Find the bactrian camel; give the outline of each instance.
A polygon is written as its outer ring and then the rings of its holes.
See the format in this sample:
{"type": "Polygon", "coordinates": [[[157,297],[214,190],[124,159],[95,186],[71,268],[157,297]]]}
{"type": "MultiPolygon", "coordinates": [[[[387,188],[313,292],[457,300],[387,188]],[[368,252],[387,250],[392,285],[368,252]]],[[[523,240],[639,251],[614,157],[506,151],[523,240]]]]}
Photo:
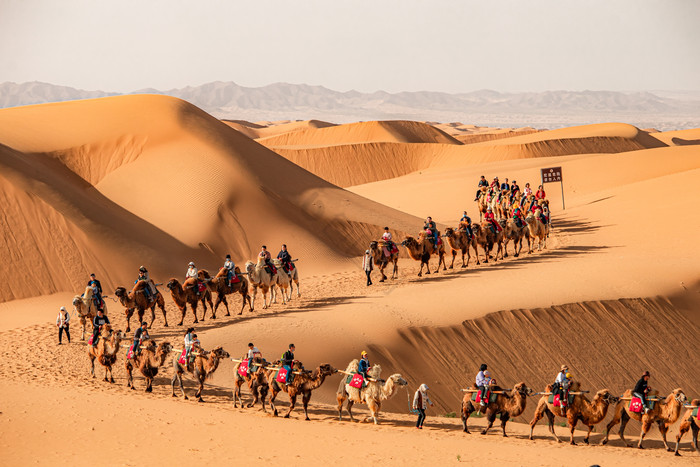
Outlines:
{"type": "MultiPolygon", "coordinates": [[[[484,250],[485,258],[484,262],[488,263],[494,245],[499,245],[495,256],[495,260],[498,261],[498,254],[502,253],[503,231],[504,224],[499,223],[501,226],[501,230],[494,232],[494,228],[490,222],[482,222],[481,224],[477,223],[472,225],[476,241],[482,248],[484,250]]],[[[478,260],[478,254],[477,257],[477,264],[480,264],[478,260]]]]}
{"type": "MultiPolygon", "coordinates": [[[[506,424],[509,419],[519,416],[524,412],[527,402],[527,396],[533,393],[533,390],[527,387],[523,381],[514,386],[512,390],[503,390],[496,385],[491,388],[492,391],[502,391],[502,393],[496,394],[494,402],[489,402],[484,410],[488,422],[487,426],[482,430],[481,434],[486,434],[493,424],[497,416],[500,416],[501,426],[503,432],[503,436],[507,438],[506,429],[506,424]]],[[[474,402],[471,401],[473,392],[466,392],[463,398],[462,405],[462,412],[461,416],[464,432],[469,433],[467,423],[468,419],[473,412],[477,410],[474,402]]]]}
{"type": "MultiPolygon", "coordinates": [[[[546,250],[546,239],[549,233],[549,226],[540,220],[541,210],[537,209],[534,215],[531,212],[525,219],[528,229],[529,236],[534,244],[536,238],[537,242],[538,251],[545,247],[546,250]]],[[[531,245],[530,247],[529,254],[533,251],[531,245]]]]}
{"type": "MultiPolygon", "coordinates": [[[[278,416],[278,412],[274,402],[279,392],[286,392],[289,397],[290,404],[288,412],[283,416],[288,419],[295,406],[297,397],[301,394],[305,416],[305,420],[310,420],[308,413],[308,405],[313,391],[321,386],[327,377],[339,371],[327,363],[319,366],[312,372],[303,370],[300,362],[295,361],[291,369],[296,373],[292,375],[292,381],[288,384],[280,383],[276,381],[277,369],[273,369],[265,370],[271,391],[270,403],[274,416],[278,416]]],[[[280,366],[280,361],[275,361],[274,366],[280,366]]]]}
{"type": "Polygon", "coordinates": [[[445,259],[445,246],[443,241],[439,246],[438,249],[434,249],[429,237],[425,232],[421,232],[416,240],[413,236],[407,236],[405,240],[401,243],[407,250],[410,257],[415,260],[421,262],[418,276],[422,277],[423,266],[426,265],[426,274],[430,274],[429,262],[431,255],[435,254],[438,255],[438,265],[435,273],[439,272],[440,263],[443,265],[444,270],[446,270],[445,259]]]}
{"type": "Polygon", "coordinates": [[[252,311],[252,306],[251,299],[248,293],[249,285],[248,279],[244,276],[240,274],[240,270],[237,266],[234,272],[238,278],[238,282],[233,282],[229,285],[227,282],[227,269],[221,268],[215,277],[211,277],[207,270],[202,269],[198,271],[198,276],[199,280],[206,284],[209,290],[217,293],[217,298],[213,310],[212,318],[214,319],[219,305],[223,303],[226,309],[226,316],[230,316],[226,295],[230,294],[239,293],[242,297],[242,305],[238,314],[241,315],[245,306],[247,301],[250,311],[252,311]]]}
{"type": "Polygon", "coordinates": [[[690,406],[682,418],[678,433],[676,439],[675,455],[680,457],[679,448],[680,441],[686,432],[692,429],[692,434],[691,445],[694,451],[698,452],[698,435],[700,431],[700,423],[698,420],[698,408],[700,405],[700,399],[695,399],[691,402],[690,406]]]}
{"type": "MultiPolygon", "coordinates": [[[[352,387],[346,383],[346,377],[341,380],[336,396],[338,405],[339,420],[342,420],[342,415],[343,403],[347,400],[346,408],[351,420],[355,421],[352,414],[352,406],[356,403],[366,403],[370,411],[370,416],[365,419],[367,422],[370,418],[378,425],[378,417],[381,407],[382,401],[387,400],[394,396],[399,387],[407,386],[407,381],[398,373],[391,375],[387,381],[380,379],[381,371],[380,365],[374,365],[367,372],[368,376],[375,381],[368,381],[366,386],[360,389],[352,387]]],[[[355,359],[348,365],[346,373],[357,373],[359,360],[355,359]]]]}
{"type": "Polygon", "coordinates": [[[124,306],[127,323],[127,327],[126,332],[130,332],[130,320],[136,310],[139,320],[139,326],[142,321],[146,308],[151,310],[152,320],[149,326],[151,328],[155,319],[155,307],[158,306],[162,312],[164,320],[164,327],[168,326],[164,299],[159,290],[154,297],[150,301],[146,296],[144,290],[150,286],[146,281],[138,281],[130,293],[123,287],[119,287],[115,290],[115,294],[119,299],[120,303],[124,306]]]}
{"type": "MultiPolygon", "coordinates": [[[[239,401],[242,409],[243,407],[241,396],[241,387],[245,381],[254,400],[245,406],[251,408],[260,400],[262,404],[262,410],[266,413],[265,404],[265,399],[269,391],[269,385],[265,369],[267,363],[260,357],[255,357],[250,367],[248,372],[243,376],[239,373],[240,363],[236,364],[234,368],[234,381],[233,398],[234,408],[239,401]]],[[[247,360],[247,355],[242,358],[247,360]]]]}
{"type": "Polygon", "coordinates": [[[399,251],[390,251],[388,242],[383,241],[371,241],[369,248],[374,263],[378,268],[381,275],[380,282],[384,282],[387,278],[384,272],[385,268],[390,264],[393,264],[393,270],[391,278],[395,280],[398,276],[398,267],[399,251]],[[389,253],[389,256],[386,255],[385,250],[389,253]]]}
{"type": "MultiPolygon", "coordinates": [[[[76,295],[73,299],[72,304],[78,314],[81,327],[81,340],[85,340],[86,326],[88,322],[92,323],[97,313],[97,308],[94,302],[93,295],[93,290],[91,286],[87,286],[83,295],[76,295]]],[[[103,310],[106,316],[107,314],[107,307],[105,302],[103,310]]]]}
{"type": "MultiPolygon", "coordinates": [[[[630,390],[625,391],[622,399],[617,403],[613,418],[607,425],[606,433],[602,444],[607,444],[611,430],[616,424],[620,423],[619,435],[621,439],[627,446],[632,446],[624,439],[624,430],[630,418],[642,422],[640,438],[637,447],[641,449],[645,437],[654,422],[657,424],[662,435],[664,445],[669,452],[672,449],[667,445],[666,435],[670,426],[678,420],[683,405],[687,402],[687,398],[682,389],[677,388],[664,399],[656,402],[653,409],[646,413],[639,414],[629,410],[629,406],[631,401],[632,391],[630,390]]],[[[654,394],[651,396],[656,396],[659,394],[654,394]]]]}
{"type": "Polygon", "coordinates": [[[276,280],[276,275],[268,271],[264,259],[260,257],[256,265],[251,261],[247,261],[245,265],[246,270],[251,285],[253,289],[253,293],[251,305],[251,311],[253,311],[258,288],[260,289],[263,295],[263,309],[265,309],[269,306],[267,300],[267,295],[271,288],[274,287],[276,280]]]}
{"type": "MultiPolygon", "coordinates": [[[[607,389],[599,390],[590,402],[584,394],[575,394],[571,403],[567,408],[567,412],[565,417],[562,414],[561,407],[555,407],[549,400],[550,395],[545,395],[539,400],[531,425],[530,439],[533,439],[533,435],[534,427],[541,418],[546,414],[550,432],[558,442],[561,442],[554,429],[554,425],[555,415],[566,418],[570,429],[570,444],[575,445],[574,437],[574,433],[576,425],[579,420],[588,427],[588,433],[584,439],[584,443],[589,444],[590,435],[595,425],[604,419],[611,404],[615,404],[619,399],[607,389]]],[[[570,387],[570,392],[576,392],[580,390],[580,384],[574,381],[570,387]]],[[[548,385],[545,392],[551,392],[552,386],[548,385]]]]}
{"type": "Polygon", "coordinates": [[[508,256],[507,246],[510,241],[513,241],[514,257],[519,257],[522,247],[523,239],[527,239],[528,251],[531,251],[530,240],[527,223],[521,220],[521,225],[519,228],[514,218],[506,221],[504,232],[504,244],[503,249],[504,257],[508,256]]]}
{"type": "Polygon", "coordinates": [[[212,319],[216,318],[213,311],[214,308],[211,296],[211,292],[206,288],[200,293],[198,281],[193,278],[189,278],[182,284],[175,278],[171,278],[166,285],[171,292],[171,296],[176,305],[181,312],[181,320],[178,324],[179,327],[183,324],[186,313],[187,305],[189,304],[194,316],[194,323],[198,323],[197,311],[198,303],[201,301],[203,308],[202,322],[205,320],[206,308],[207,300],[212,311],[212,319]]]}
{"type": "Polygon", "coordinates": [[[455,229],[448,227],[445,231],[443,238],[447,239],[447,243],[452,251],[452,261],[449,268],[453,269],[456,256],[458,251],[461,252],[462,258],[462,268],[467,268],[471,257],[469,250],[470,246],[474,249],[478,265],[478,253],[476,240],[468,235],[467,230],[463,227],[455,229]],[[467,260],[465,263],[465,253],[467,256],[467,260]]]}
{"type": "Polygon", "coordinates": [[[105,374],[104,381],[114,383],[114,379],[112,375],[112,367],[116,362],[121,340],[124,338],[121,330],[114,332],[110,324],[105,324],[100,331],[100,336],[96,346],[88,345],[88,354],[91,365],[91,374],[95,379],[95,360],[105,368],[105,374]]]}
{"type": "Polygon", "coordinates": [[[184,400],[188,399],[183,387],[182,376],[185,372],[191,373],[199,385],[198,389],[195,395],[199,402],[204,402],[202,395],[205,380],[211,377],[219,366],[220,360],[230,358],[229,353],[225,351],[222,347],[218,347],[209,352],[199,349],[193,351],[197,353],[194,358],[194,362],[190,365],[179,363],[181,353],[176,351],[173,360],[173,365],[174,373],[171,382],[172,396],[176,398],[175,389],[175,381],[178,381],[184,400]]]}
{"type": "Polygon", "coordinates": [[[140,353],[132,359],[126,359],[125,366],[127,373],[127,387],[135,389],[133,381],[133,370],[136,366],[146,380],[146,392],[152,392],[152,387],[153,381],[159,372],[159,368],[163,365],[172,348],[170,342],[163,342],[156,346],[154,341],[147,339],[141,343],[140,353]]]}
{"type": "Polygon", "coordinates": [[[291,279],[288,273],[282,268],[282,262],[275,258],[271,260],[276,269],[276,282],[273,286],[271,291],[272,297],[271,303],[277,303],[277,289],[281,290],[282,298],[282,303],[286,304],[287,300],[291,300],[291,292],[290,287],[291,283],[291,279]]]}

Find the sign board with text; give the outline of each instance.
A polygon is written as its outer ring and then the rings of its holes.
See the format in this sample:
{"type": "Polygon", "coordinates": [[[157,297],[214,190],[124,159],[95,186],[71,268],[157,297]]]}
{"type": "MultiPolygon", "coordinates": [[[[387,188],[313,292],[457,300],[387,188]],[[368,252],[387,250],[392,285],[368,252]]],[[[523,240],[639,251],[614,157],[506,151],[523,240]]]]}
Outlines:
{"type": "Polygon", "coordinates": [[[561,167],[553,167],[551,168],[545,168],[541,169],[541,177],[543,183],[554,182],[562,182],[562,171],[561,167]]]}

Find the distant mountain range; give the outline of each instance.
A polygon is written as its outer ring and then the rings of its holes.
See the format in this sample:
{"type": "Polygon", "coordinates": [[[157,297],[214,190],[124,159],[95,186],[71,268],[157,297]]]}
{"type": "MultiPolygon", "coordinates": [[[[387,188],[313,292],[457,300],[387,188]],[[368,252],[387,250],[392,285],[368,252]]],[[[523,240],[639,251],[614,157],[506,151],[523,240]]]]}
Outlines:
{"type": "MultiPolygon", "coordinates": [[[[204,85],[164,91],[153,89],[136,90],[130,94],[152,93],[169,95],[185,99],[219,118],[259,121],[266,120],[299,120],[318,119],[341,123],[353,121],[402,119],[444,122],[459,122],[490,126],[529,126],[550,128],[607,121],[621,121],[645,128],[653,127],[662,130],[700,127],[700,92],[681,92],[661,91],[628,93],[608,91],[559,91],[508,93],[485,90],[455,94],[428,91],[391,93],[383,92],[363,93],[355,91],[339,92],[320,86],[278,83],[256,88],[244,87],[231,82],[211,82],[204,85]]],[[[5,82],[0,85],[0,107],[5,107],[120,95],[112,92],[78,90],[74,88],[38,82],[20,84],[5,82]]]]}

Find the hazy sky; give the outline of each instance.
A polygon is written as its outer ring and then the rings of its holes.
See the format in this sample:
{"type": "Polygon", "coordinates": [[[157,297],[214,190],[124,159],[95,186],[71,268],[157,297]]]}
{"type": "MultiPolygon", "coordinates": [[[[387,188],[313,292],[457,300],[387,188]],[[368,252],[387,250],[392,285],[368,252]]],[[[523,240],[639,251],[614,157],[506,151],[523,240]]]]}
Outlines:
{"type": "Polygon", "coordinates": [[[149,87],[163,90],[221,80],[254,87],[280,82],[322,85],[337,90],[435,91],[460,92],[488,88],[502,91],[579,90],[700,90],[700,0],[508,1],[472,0],[367,0],[201,0],[195,1],[155,0],[0,0],[0,81],[43,81],[85,89],[123,92],[149,87]]]}

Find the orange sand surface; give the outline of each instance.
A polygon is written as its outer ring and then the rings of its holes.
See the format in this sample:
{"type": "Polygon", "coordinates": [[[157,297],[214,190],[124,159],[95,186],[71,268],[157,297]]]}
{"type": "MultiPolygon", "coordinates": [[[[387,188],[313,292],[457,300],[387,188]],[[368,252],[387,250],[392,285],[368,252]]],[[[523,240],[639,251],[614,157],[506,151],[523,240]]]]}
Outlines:
{"type": "MultiPolygon", "coordinates": [[[[680,386],[689,398],[700,398],[700,312],[700,254],[696,247],[700,218],[694,214],[700,171],[698,131],[648,133],[620,122],[535,132],[531,129],[490,129],[409,122],[365,122],[340,126],[324,122],[221,122],[182,100],[145,95],[0,109],[0,195],[3,203],[0,244],[4,282],[0,292],[0,388],[5,396],[0,411],[0,444],[7,465],[83,465],[97,461],[107,465],[171,465],[187,459],[215,463],[356,464],[358,460],[415,464],[464,462],[527,465],[696,465],[687,434],[681,444],[681,459],[664,450],[657,427],[652,428],[643,450],[624,448],[614,429],[609,446],[599,446],[609,415],[594,429],[591,446],[556,444],[541,420],[532,441],[526,439],[537,398],[530,398],[525,413],[508,424],[509,439],[502,438],[498,427],[485,437],[477,433],[486,419],[470,417],[471,436],[460,431],[460,389],[472,383],[480,363],[485,362],[501,385],[510,387],[521,380],[540,392],[565,362],[576,379],[592,392],[605,387],[621,395],[648,368],[652,387],[665,394],[680,386]],[[115,287],[132,284],[139,264],[146,264],[156,283],[183,277],[189,261],[214,272],[229,252],[238,266],[253,258],[265,242],[275,255],[283,241],[299,261],[301,296],[262,310],[260,301],[239,316],[240,296],[230,297],[232,316],[220,307],[214,320],[208,312],[195,327],[205,349],[222,346],[234,357],[242,356],[251,340],[273,361],[294,341],[297,356],[309,370],[325,362],[341,370],[364,349],[383,368],[382,377],[400,372],[410,385],[382,404],[379,425],[337,420],[335,396],[341,377],[332,375],[313,393],[306,422],[299,401],[289,420],[253,409],[232,408],[233,362],[224,360],[204,387],[204,404],[171,397],[172,358],[167,358],[150,394],[144,392],[144,378],[137,372],[134,391],[126,387],[123,347],[114,368],[115,384],[102,381],[104,370],[98,364],[93,380],[77,316],[71,318],[72,343],[56,346],[56,310],[84,290],[90,272],[97,272],[107,295],[108,313],[116,329],[127,329],[122,305],[112,300],[115,287]],[[545,186],[551,205],[553,228],[545,249],[486,263],[459,268],[436,271],[436,260],[431,260],[431,274],[417,278],[418,263],[401,253],[398,278],[365,287],[360,255],[387,224],[398,241],[417,233],[428,214],[441,226],[455,226],[463,210],[479,221],[474,196],[479,175],[539,185],[539,168],[562,166],[567,209],[563,209],[559,183],[545,186]],[[416,430],[405,399],[423,382],[436,406],[429,408],[424,431],[416,430]],[[461,135],[509,135],[461,145],[461,135]]],[[[194,324],[190,309],[179,327],[180,314],[163,285],[169,328],[158,310],[150,336],[182,348],[183,329],[194,324]]],[[[640,424],[630,421],[626,439],[637,442],[640,424]]],[[[569,430],[557,419],[556,433],[567,441],[569,430]]],[[[191,397],[196,389],[192,377],[185,377],[185,390],[191,397]]],[[[287,395],[276,397],[282,415],[288,410],[287,395]]],[[[673,448],[679,424],[673,424],[667,437],[673,448]]],[[[361,419],[369,413],[365,405],[353,409],[361,419]]],[[[244,384],[243,400],[251,400],[244,384]]]]}

